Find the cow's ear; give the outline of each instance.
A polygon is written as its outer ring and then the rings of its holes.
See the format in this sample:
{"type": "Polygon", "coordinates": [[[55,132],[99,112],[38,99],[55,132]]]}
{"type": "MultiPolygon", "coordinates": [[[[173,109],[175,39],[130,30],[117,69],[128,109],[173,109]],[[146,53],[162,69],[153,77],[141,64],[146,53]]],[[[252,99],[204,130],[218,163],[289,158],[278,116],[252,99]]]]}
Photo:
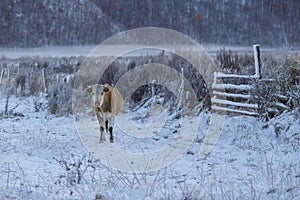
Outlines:
{"type": "Polygon", "coordinates": [[[92,93],[92,86],[90,85],[86,87],[85,91],[88,93],[92,93]]]}

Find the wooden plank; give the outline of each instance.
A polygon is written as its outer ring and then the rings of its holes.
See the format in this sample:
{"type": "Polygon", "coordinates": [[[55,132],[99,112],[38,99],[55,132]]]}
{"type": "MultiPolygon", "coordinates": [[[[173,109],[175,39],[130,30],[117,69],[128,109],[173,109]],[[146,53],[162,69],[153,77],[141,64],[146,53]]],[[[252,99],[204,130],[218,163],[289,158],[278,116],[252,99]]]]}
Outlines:
{"type": "Polygon", "coordinates": [[[227,84],[212,84],[212,88],[215,89],[224,90],[229,89],[244,90],[248,91],[249,90],[253,88],[253,86],[247,85],[243,85],[227,84]]]}
{"type": "Polygon", "coordinates": [[[229,97],[237,98],[250,99],[251,97],[251,95],[239,94],[229,93],[223,92],[213,91],[213,94],[218,96],[229,97]]]}
{"type": "Polygon", "coordinates": [[[278,102],[276,102],[275,105],[276,107],[287,110],[289,109],[289,107],[282,103],[278,102]]]}
{"type": "Polygon", "coordinates": [[[227,74],[219,72],[216,72],[215,75],[216,78],[239,78],[248,79],[252,79],[257,78],[253,75],[243,75],[231,74],[227,74]]]}
{"type": "Polygon", "coordinates": [[[235,102],[227,100],[218,99],[214,96],[211,100],[212,103],[221,104],[233,106],[244,107],[257,109],[258,107],[258,105],[256,104],[243,103],[235,102]]]}
{"type": "Polygon", "coordinates": [[[227,108],[213,105],[212,108],[213,110],[218,111],[229,112],[243,114],[254,116],[257,116],[257,113],[255,112],[240,110],[227,108]]]}
{"type": "Polygon", "coordinates": [[[275,96],[281,101],[288,101],[288,97],[284,96],[285,95],[276,94],[275,96]]]}

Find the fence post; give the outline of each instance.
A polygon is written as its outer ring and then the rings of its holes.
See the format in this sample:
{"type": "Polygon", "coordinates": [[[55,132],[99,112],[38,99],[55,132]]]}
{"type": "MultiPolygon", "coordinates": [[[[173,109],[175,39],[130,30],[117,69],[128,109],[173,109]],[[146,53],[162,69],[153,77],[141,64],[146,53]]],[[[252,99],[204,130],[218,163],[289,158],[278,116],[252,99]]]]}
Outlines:
{"type": "Polygon", "coordinates": [[[10,67],[8,67],[7,70],[7,81],[9,84],[10,80],[10,67]]]}
{"type": "Polygon", "coordinates": [[[4,75],[4,68],[1,69],[0,80],[0,86],[2,84],[2,80],[4,75]]]}
{"type": "Polygon", "coordinates": [[[45,68],[42,68],[42,78],[44,89],[44,93],[47,93],[46,79],[46,75],[45,68]]]}
{"type": "Polygon", "coordinates": [[[258,44],[254,45],[253,46],[254,55],[255,65],[255,77],[260,79],[261,77],[261,66],[260,51],[260,45],[258,44]]]}

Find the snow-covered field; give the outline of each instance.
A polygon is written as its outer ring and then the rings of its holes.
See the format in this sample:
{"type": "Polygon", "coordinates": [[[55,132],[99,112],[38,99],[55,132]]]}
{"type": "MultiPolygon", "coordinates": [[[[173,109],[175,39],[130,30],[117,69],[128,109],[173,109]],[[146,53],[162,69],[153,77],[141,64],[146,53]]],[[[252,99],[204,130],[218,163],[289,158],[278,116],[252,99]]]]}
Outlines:
{"type": "MultiPolygon", "coordinates": [[[[9,109],[16,107],[13,112],[25,115],[0,119],[0,199],[300,199],[300,122],[295,119],[292,113],[286,112],[268,122],[262,122],[253,117],[243,116],[227,116],[221,135],[212,152],[205,158],[199,158],[198,155],[208,127],[211,115],[208,111],[200,113],[199,119],[200,127],[193,143],[181,157],[169,166],[160,170],[147,173],[128,173],[116,170],[102,164],[85,148],[81,141],[72,116],[58,117],[52,116],[45,111],[36,112],[33,104],[45,105],[48,103],[42,98],[27,97],[21,98],[11,97],[9,103],[9,109]]],[[[116,129],[116,145],[133,152],[139,150],[141,144],[147,144],[150,150],[155,147],[163,147],[176,133],[176,125],[164,128],[163,132],[152,137],[151,142],[140,140],[131,136],[122,136],[119,129],[116,129]]],[[[117,120],[126,120],[125,113],[122,113],[117,120]]],[[[1,94],[0,105],[4,105],[5,99],[1,94]]],[[[91,115],[87,120],[96,122],[95,117],[91,115]]],[[[98,136],[97,126],[91,135],[98,136]]],[[[0,113],[5,109],[1,106],[0,113]]]]}
{"type": "MultiPolygon", "coordinates": [[[[132,170],[126,168],[132,160],[125,156],[121,155],[122,161],[114,160],[114,165],[97,158],[115,157],[116,152],[109,151],[116,147],[132,154],[156,153],[178,138],[180,130],[185,129],[193,134],[193,130],[188,127],[186,122],[168,115],[159,108],[151,110],[140,109],[130,113],[126,110],[117,117],[115,131],[115,141],[113,145],[108,142],[99,145],[99,129],[95,116],[91,114],[76,117],[76,121],[72,116],[56,117],[48,113],[46,97],[23,97],[19,98],[12,96],[9,100],[9,116],[3,115],[6,99],[4,94],[0,94],[0,199],[129,199],[282,199],[300,199],[300,121],[294,117],[293,112],[286,112],[267,122],[263,122],[254,117],[246,116],[226,116],[221,135],[213,149],[207,157],[198,157],[209,127],[212,114],[208,111],[201,112],[197,118],[199,126],[192,144],[184,152],[177,142],[173,143],[172,152],[168,152],[171,157],[181,156],[173,162],[169,160],[166,167],[161,167],[167,161],[163,160],[157,168],[155,157],[153,163],[139,163],[144,167],[152,166],[151,172],[139,170],[135,173],[127,172],[132,170]],[[125,170],[115,170],[116,162],[120,169],[123,165],[125,170]],[[35,106],[41,108],[37,112],[35,106]],[[140,134],[147,138],[139,137],[140,134]]],[[[0,49],[0,54],[3,58],[38,57],[57,57],[86,56],[96,46],[76,47],[48,47],[28,49],[0,49]]],[[[114,54],[116,48],[122,51],[126,50],[126,45],[108,47],[98,54],[104,56],[114,54]]],[[[234,51],[252,53],[252,47],[228,47],[234,51]]],[[[213,56],[220,48],[215,46],[203,46],[213,56]]],[[[151,54],[151,49],[133,52],[129,55],[151,54]]],[[[273,53],[274,49],[262,49],[273,53]]]]}
{"type": "MultiPolygon", "coordinates": [[[[54,57],[87,56],[97,45],[88,45],[86,46],[54,46],[48,47],[26,48],[0,48],[0,56],[6,58],[14,59],[24,57],[54,57]]],[[[146,46],[132,45],[105,45],[96,53],[100,56],[108,56],[115,55],[116,50],[122,52],[128,49],[140,49],[146,46]]],[[[252,54],[253,51],[252,46],[226,46],[226,48],[231,49],[232,52],[247,53],[252,54]]],[[[220,46],[212,45],[203,45],[204,50],[206,51],[211,55],[216,55],[219,50],[220,52],[220,46]]],[[[262,47],[262,52],[266,53],[271,52],[276,53],[274,52],[281,53],[291,49],[286,49],[270,48],[262,47]]],[[[131,52],[131,56],[135,55],[136,56],[145,55],[154,53],[157,54],[157,51],[142,51],[140,50],[135,52],[131,52]]],[[[299,53],[299,47],[292,50],[299,53]]],[[[183,48],[189,50],[189,46],[184,47],[180,47],[181,50],[183,48]]]]}

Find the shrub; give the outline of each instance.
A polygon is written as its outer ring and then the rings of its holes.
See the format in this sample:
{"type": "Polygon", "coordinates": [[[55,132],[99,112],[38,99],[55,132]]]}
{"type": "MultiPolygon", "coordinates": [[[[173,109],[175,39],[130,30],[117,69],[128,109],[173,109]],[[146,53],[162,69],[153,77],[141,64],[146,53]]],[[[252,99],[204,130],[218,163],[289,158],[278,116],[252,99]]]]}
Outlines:
{"type": "Polygon", "coordinates": [[[64,83],[59,83],[61,84],[53,85],[49,88],[48,101],[49,112],[58,116],[68,115],[72,113],[72,87],[70,84],[64,83]]]}
{"type": "Polygon", "coordinates": [[[253,84],[254,88],[251,92],[252,98],[253,101],[258,104],[258,114],[261,119],[267,120],[282,113],[285,109],[279,106],[277,104],[283,104],[287,106],[290,110],[294,110],[294,113],[299,117],[300,102],[299,98],[300,94],[299,90],[299,86],[297,82],[300,74],[300,70],[296,61],[290,59],[286,59],[284,63],[277,68],[273,74],[272,79],[257,79],[253,84]]]}

